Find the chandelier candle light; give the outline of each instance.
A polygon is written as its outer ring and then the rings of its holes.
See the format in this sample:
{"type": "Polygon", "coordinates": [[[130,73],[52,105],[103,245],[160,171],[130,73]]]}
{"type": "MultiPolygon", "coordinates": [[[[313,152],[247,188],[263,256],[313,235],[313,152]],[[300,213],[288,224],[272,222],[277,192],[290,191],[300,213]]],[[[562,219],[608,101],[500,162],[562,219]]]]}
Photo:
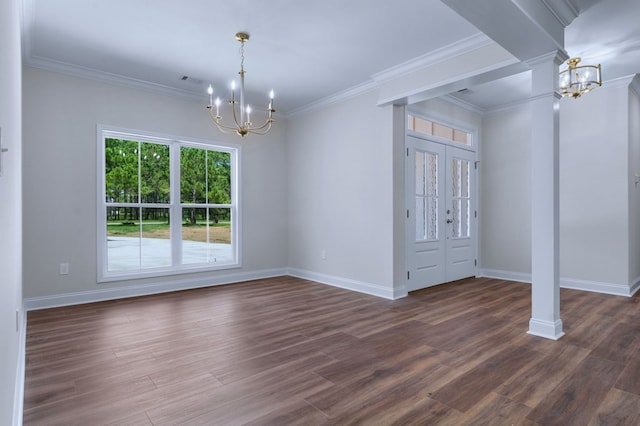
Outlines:
{"type": "Polygon", "coordinates": [[[580,56],[567,60],[568,69],[559,72],[559,84],[560,94],[564,97],[569,96],[576,99],[583,94],[592,90],[602,85],[601,72],[601,68],[600,64],[596,65],[578,65],[581,60],[580,56]]]}
{"type": "Polygon", "coordinates": [[[211,85],[208,86],[209,102],[207,108],[213,121],[222,132],[229,133],[234,132],[243,137],[249,133],[264,135],[271,129],[273,121],[274,105],[274,92],[272,89],[269,94],[268,115],[267,119],[261,124],[255,127],[251,120],[251,114],[252,110],[250,105],[245,105],[245,89],[244,80],[246,72],[244,68],[244,45],[249,39],[249,34],[244,32],[239,32],[234,36],[241,44],[240,50],[241,58],[240,70],[238,74],[240,75],[239,111],[236,110],[237,101],[235,96],[236,86],[235,79],[231,84],[231,99],[227,100],[231,107],[234,125],[223,124],[220,112],[220,107],[221,101],[218,96],[213,102],[213,95],[214,91],[211,85]]]}

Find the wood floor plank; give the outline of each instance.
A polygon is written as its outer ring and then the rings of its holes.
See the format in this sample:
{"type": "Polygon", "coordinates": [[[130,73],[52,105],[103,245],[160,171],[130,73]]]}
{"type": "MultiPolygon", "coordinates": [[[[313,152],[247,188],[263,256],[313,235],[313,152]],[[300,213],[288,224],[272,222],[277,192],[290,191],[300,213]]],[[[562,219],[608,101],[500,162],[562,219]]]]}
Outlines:
{"type": "Polygon", "coordinates": [[[534,422],[526,419],[526,415],[531,411],[531,408],[523,404],[514,401],[506,397],[493,392],[490,392],[483,400],[471,409],[460,419],[462,424],[478,426],[483,425],[511,425],[532,426],[536,425],[534,422]]]}
{"type": "Polygon", "coordinates": [[[615,385],[617,389],[638,395],[640,396],[640,352],[637,353],[635,358],[631,359],[624,369],[615,385]]]}
{"type": "Polygon", "coordinates": [[[446,385],[433,394],[432,398],[460,411],[465,412],[480,401],[483,397],[492,392],[510,378],[524,368],[531,365],[541,354],[522,348],[516,347],[502,351],[471,370],[463,374],[446,385]]]}
{"type": "Polygon", "coordinates": [[[593,426],[611,425],[622,426],[636,426],[640,424],[640,395],[632,394],[615,389],[612,389],[599,407],[595,416],[589,424],[593,426]]]}
{"type": "MultiPolygon", "coordinates": [[[[324,355],[316,355],[277,366],[271,369],[209,391],[205,393],[195,393],[177,396],[165,403],[152,406],[147,410],[147,414],[154,424],[179,424],[195,417],[202,416],[221,407],[230,407],[234,401],[256,399],[261,398],[262,394],[268,395],[295,394],[299,397],[306,395],[308,389],[316,390],[332,387],[332,383],[310,372],[317,368],[321,368],[335,361],[324,355]]],[[[267,412],[262,412],[257,417],[267,414],[267,412]]],[[[171,389],[176,386],[161,387],[171,389]]]]}
{"type": "Polygon", "coordinates": [[[529,285],[488,278],[467,279],[414,292],[402,300],[385,300],[292,277],[278,277],[222,286],[29,312],[25,353],[24,425],[274,424],[436,424],[440,425],[493,424],[637,424],[640,393],[640,295],[629,298],[561,289],[561,314],[567,335],[556,342],[527,334],[531,302],[529,285]]]}
{"type": "Polygon", "coordinates": [[[588,424],[596,412],[599,406],[615,383],[624,366],[607,360],[592,356],[588,356],[574,369],[573,373],[566,378],[536,406],[527,418],[538,423],[548,425],[588,424]]]}
{"type": "Polygon", "coordinates": [[[526,369],[513,376],[497,389],[496,392],[531,408],[535,407],[564,379],[573,372],[574,366],[588,356],[589,350],[570,345],[558,345],[556,349],[539,358],[526,369]]]}
{"type": "Polygon", "coordinates": [[[618,323],[616,327],[602,339],[600,343],[591,353],[592,355],[604,358],[614,362],[623,363],[628,362],[637,357],[640,352],[640,324],[618,323]]]}
{"type": "Polygon", "coordinates": [[[428,392],[425,386],[431,374],[438,374],[439,366],[435,360],[428,358],[433,349],[426,347],[411,348],[394,362],[384,365],[380,365],[371,374],[354,381],[348,381],[342,385],[338,385],[313,395],[306,400],[329,417],[336,417],[348,412],[363,410],[365,407],[383,400],[400,398],[401,393],[414,386],[422,392],[428,392]]]}
{"type": "Polygon", "coordinates": [[[286,405],[280,405],[272,411],[262,416],[256,418],[244,424],[247,426],[273,425],[305,426],[312,425],[320,426],[334,424],[320,411],[306,402],[301,400],[295,400],[291,403],[286,405]]]}

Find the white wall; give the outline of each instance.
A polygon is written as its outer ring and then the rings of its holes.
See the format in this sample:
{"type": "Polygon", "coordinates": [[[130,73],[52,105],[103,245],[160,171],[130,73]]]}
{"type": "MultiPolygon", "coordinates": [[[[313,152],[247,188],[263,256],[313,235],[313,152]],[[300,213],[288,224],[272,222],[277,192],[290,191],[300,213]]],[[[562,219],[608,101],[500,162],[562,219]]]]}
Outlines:
{"type": "Polygon", "coordinates": [[[22,417],[21,406],[24,354],[22,350],[24,342],[16,328],[16,313],[18,309],[20,322],[23,322],[22,305],[22,249],[21,234],[22,226],[21,175],[22,171],[21,156],[21,58],[19,8],[20,2],[16,0],[0,1],[0,101],[0,126],[2,130],[2,146],[8,148],[8,152],[2,154],[3,168],[0,178],[0,417],[1,425],[19,424],[22,417]]]}
{"type": "Polygon", "coordinates": [[[24,185],[24,292],[27,299],[74,293],[154,284],[171,283],[182,280],[216,281],[232,273],[231,281],[286,267],[287,219],[285,131],[287,122],[281,119],[267,136],[248,136],[241,140],[238,136],[221,134],[211,122],[203,103],[128,87],[123,87],[26,67],[24,71],[24,154],[25,162],[24,185]],[[96,212],[97,151],[96,128],[97,123],[107,125],[215,141],[242,143],[243,268],[224,271],[98,284],[96,277],[96,249],[97,245],[96,212]],[[70,275],[58,276],[58,265],[62,262],[70,262],[70,275]]]}
{"type": "MultiPolygon", "coordinates": [[[[635,176],[640,174],[640,93],[631,89],[629,96],[629,153],[628,157],[629,181],[629,281],[640,287],[640,183],[635,184],[635,176]]],[[[636,75],[635,79],[636,87],[640,90],[640,77],[636,75]]]]}
{"type": "Polygon", "coordinates": [[[480,154],[479,191],[480,206],[479,213],[480,224],[479,263],[481,269],[514,273],[514,278],[518,278],[518,274],[531,274],[531,111],[528,104],[507,110],[486,115],[483,119],[482,128],[482,142],[480,154]]]}
{"type": "Polygon", "coordinates": [[[295,274],[333,284],[392,298],[393,286],[393,250],[392,107],[376,107],[376,93],[370,92],[319,110],[290,117],[287,138],[288,143],[289,245],[288,263],[295,274]],[[322,259],[322,250],[326,251],[326,259],[322,259]]]}
{"type": "Polygon", "coordinates": [[[627,84],[608,84],[576,100],[567,98],[560,102],[560,276],[569,279],[613,284],[628,285],[629,220],[628,215],[628,81],[627,84]]]}
{"type": "MultiPolygon", "coordinates": [[[[629,263],[629,255],[637,257],[639,249],[637,220],[628,218],[630,213],[638,213],[637,193],[630,189],[630,161],[638,167],[639,146],[630,147],[630,132],[638,132],[638,124],[629,123],[632,105],[628,99],[629,80],[609,84],[578,99],[562,99],[560,103],[560,277],[562,286],[622,294],[628,294],[631,281],[640,274],[639,260],[629,263]],[[630,242],[630,234],[636,241],[630,242]]],[[[530,153],[531,115],[528,105],[521,105],[510,109],[488,114],[483,117],[483,142],[481,148],[481,217],[480,266],[486,275],[525,280],[530,280],[531,268],[531,172],[530,153]]]]}

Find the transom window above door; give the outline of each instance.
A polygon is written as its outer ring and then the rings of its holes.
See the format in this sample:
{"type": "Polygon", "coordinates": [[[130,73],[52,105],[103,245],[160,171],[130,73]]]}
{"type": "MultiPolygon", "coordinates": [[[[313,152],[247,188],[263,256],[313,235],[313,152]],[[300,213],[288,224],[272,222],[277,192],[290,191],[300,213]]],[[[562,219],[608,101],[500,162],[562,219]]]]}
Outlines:
{"type": "Polygon", "coordinates": [[[444,139],[448,141],[454,142],[469,146],[472,146],[472,134],[464,130],[433,121],[427,120],[423,118],[408,114],[408,130],[426,135],[433,136],[444,139]]]}

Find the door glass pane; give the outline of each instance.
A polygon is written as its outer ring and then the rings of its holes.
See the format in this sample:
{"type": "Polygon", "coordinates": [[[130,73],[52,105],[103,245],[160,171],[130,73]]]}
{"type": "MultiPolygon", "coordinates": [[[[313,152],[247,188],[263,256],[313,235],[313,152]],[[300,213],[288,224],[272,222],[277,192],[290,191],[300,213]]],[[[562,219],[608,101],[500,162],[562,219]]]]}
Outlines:
{"type": "Polygon", "coordinates": [[[415,215],[416,219],[416,241],[424,241],[426,238],[426,212],[425,197],[417,196],[416,197],[415,215]]]}
{"type": "Polygon", "coordinates": [[[425,182],[426,178],[425,171],[425,152],[416,150],[415,155],[415,177],[416,181],[415,186],[417,195],[425,195],[425,182]]]}
{"type": "Polygon", "coordinates": [[[470,236],[470,179],[469,172],[470,162],[467,160],[453,158],[451,165],[452,203],[451,207],[452,235],[453,238],[462,238],[470,236]]]}
{"type": "Polygon", "coordinates": [[[438,171],[437,162],[438,158],[437,154],[431,153],[427,153],[427,195],[431,197],[438,197],[437,189],[438,182],[437,175],[438,171]]]}
{"type": "Polygon", "coordinates": [[[453,159],[452,164],[451,170],[452,186],[452,195],[455,199],[461,196],[461,185],[460,181],[461,177],[460,171],[461,165],[461,160],[457,159],[453,159]]]}
{"type": "Polygon", "coordinates": [[[460,161],[460,192],[461,197],[469,198],[469,186],[470,182],[469,175],[469,171],[470,161],[460,161]]]}
{"type": "Polygon", "coordinates": [[[433,241],[438,239],[438,171],[438,155],[434,153],[418,151],[416,151],[416,165],[415,169],[416,181],[416,241],[433,241]]]}
{"type": "Polygon", "coordinates": [[[430,241],[434,241],[438,240],[438,224],[437,220],[438,204],[438,199],[435,197],[428,197],[427,200],[426,232],[426,240],[430,241]]]}

